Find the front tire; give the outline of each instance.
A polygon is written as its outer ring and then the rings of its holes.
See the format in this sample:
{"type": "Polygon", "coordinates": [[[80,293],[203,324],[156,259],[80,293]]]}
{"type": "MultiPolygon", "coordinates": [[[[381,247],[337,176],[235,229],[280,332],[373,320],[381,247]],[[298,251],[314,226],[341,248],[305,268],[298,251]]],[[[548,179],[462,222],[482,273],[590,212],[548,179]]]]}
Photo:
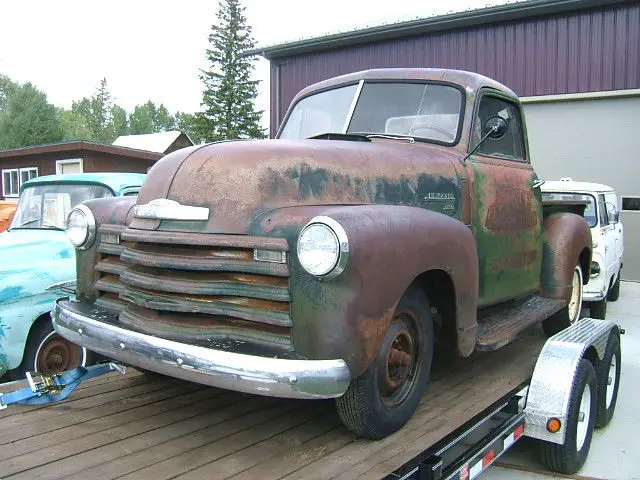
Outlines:
{"type": "Polygon", "coordinates": [[[546,335],[550,337],[574,324],[580,317],[580,313],[582,309],[583,289],[583,274],[579,264],[575,267],[572,279],[572,293],[568,304],[559,311],[547,319],[543,321],[542,326],[546,335]]]}
{"type": "Polygon", "coordinates": [[[337,411],[342,422],[352,431],[361,436],[373,439],[382,438],[396,431],[406,424],[417,408],[425,391],[430,373],[433,354],[433,324],[430,312],[430,306],[425,294],[415,285],[408,289],[400,300],[375,358],[367,370],[360,376],[352,380],[347,392],[336,400],[337,411]]]}
{"type": "Polygon", "coordinates": [[[583,465],[588,455],[595,422],[597,394],[597,383],[595,370],[588,360],[582,359],[579,364],[574,381],[569,404],[567,419],[565,441],[562,445],[544,441],[540,442],[541,461],[551,471],[570,475],[576,473],[583,465]]]}
{"type": "Polygon", "coordinates": [[[84,348],[70,342],[62,337],[54,331],[50,318],[44,318],[33,326],[29,334],[22,361],[19,367],[11,372],[11,377],[15,380],[24,379],[27,371],[42,373],[54,373],[75,368],[79,366],[86,366],[89,361],[89,352],[84,348]]]}

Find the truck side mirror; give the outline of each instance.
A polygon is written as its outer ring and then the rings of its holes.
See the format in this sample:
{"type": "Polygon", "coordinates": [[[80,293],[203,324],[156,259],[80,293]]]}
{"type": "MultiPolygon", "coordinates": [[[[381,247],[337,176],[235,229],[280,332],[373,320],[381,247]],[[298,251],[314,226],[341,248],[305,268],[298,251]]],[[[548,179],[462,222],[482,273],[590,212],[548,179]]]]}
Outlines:
{"type": "Polygon", "coordinates": [[[485,123],[484,130],[486,135],[490,138],[494,139],[498,139],[504,136],[508,129],[508,124],[506,120],[499,116],[493,116],[488,119],[485,123]]]}

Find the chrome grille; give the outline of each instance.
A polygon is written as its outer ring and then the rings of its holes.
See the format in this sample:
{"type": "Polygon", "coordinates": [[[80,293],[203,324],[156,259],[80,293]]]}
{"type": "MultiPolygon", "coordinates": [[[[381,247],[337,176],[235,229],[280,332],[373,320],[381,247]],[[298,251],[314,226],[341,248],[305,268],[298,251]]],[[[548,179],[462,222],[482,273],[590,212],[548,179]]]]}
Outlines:
{"type": "MultiPolygon", "coordinates": [[[[100,257],[96,267],[99,277],[95,284],[98,295],[97,304],[107,309],[119,311],[121,322],[141,331],[173,339],[214,342],[229,339],[292,351],[288,264],[254,261],[253,248],[288,251],[286,240],[233,235],[188,234],[168,232],[144,232],[127,230],[120,232],[121,242],[117,244],[99,244],[100,257]]],[[[106,226],[106,231],[112,233],[115,226],[106,226]]]]}

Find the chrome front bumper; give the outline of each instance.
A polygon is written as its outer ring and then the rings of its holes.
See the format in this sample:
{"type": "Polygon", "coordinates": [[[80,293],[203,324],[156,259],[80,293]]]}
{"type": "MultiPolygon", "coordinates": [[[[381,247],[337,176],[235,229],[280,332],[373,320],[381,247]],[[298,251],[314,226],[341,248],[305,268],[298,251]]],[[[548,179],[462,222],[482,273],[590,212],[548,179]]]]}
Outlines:
{"type": "Polygon", "coordinates": [[[170,376],[226,389],[276,397],[317,399],[338,397],[345,393],[350,381],[350,372],[344,360],[294,360],[255,356],[211,349],[182,343],[128,330],[101,320],[106,318],[106,312],[77,301],[57,300],[53,320],[54,328],[60,335],[72,342],[122,362],[170,376]]]}

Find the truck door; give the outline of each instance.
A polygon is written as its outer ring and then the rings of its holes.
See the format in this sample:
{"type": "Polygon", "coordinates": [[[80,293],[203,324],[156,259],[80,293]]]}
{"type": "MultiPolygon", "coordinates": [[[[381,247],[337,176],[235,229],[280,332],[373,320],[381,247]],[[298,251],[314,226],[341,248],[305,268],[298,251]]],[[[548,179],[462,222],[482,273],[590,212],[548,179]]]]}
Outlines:
{"type": "Polygon", "coordinates": [[[608,283],[616,267],[615,226],[609,217],[610,213],[604,194],[598,194],[598,210],[601,239],[604,243],[605,258],[607,281],[608,283]]]}
{"type": "Polygon", "coordinates": [[[485,306],[538,290],[542,253],[542,214],[541,191],[536,183],[537,177],[528,159],[526,138],[520,106],[510,98],[492,90],[486,90],[481,92],[476,102],[470,149],[477,145],[486,133],[487,119],[498,116],[506,121],[508,127],[500,138],[486,138],[466,163],[467,172],[472,182],[473,214],[473,231],[476,238],[480,266],[479,305],[485,306]]]}
{"type": "Polygon", "coordinates": [[[619,217],[619,208],[616,192],[610,192],[605,194],[605,204],[607,208],[608,218],[609,221],[612,226],[615,246],[615,274],[620,269],[623,255],[623,227],[619,217]]]}

